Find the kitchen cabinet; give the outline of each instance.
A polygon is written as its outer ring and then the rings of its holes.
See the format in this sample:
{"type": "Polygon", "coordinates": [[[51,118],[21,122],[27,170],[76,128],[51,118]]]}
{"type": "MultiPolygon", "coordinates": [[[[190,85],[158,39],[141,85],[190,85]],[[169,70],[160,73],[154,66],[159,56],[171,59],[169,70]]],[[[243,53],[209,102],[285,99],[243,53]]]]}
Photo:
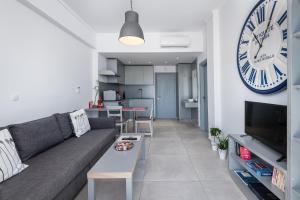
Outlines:
{"type": "Polygon", "coordinates": [[[140,66],[125,66],[125,84],[128,85],[142,85],[143,83],[143,68],[140,66]]]}
{"type": "Polygon", "coordinates": [[[128,85],[153,85],[154,83],[154,67],[152,66],[125,66],[125,84],[128,85]]]}
{"type": "Polygon", "coordinates": [[[152,66],[143,66],[143,79],[144,79],[143,81],[144,85],[153,85],[154,83],[154,70],[152,66]]]}

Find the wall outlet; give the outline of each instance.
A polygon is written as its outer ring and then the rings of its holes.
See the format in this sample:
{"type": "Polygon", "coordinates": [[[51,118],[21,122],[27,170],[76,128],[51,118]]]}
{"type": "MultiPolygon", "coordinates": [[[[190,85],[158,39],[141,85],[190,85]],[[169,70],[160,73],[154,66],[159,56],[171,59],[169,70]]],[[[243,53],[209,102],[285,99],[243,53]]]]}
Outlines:
{"type": "Polygon", "coordinates": [[[10,98],[11,100],[11,101],[15,102],[19,101],[20,98],[19,94],[13,94],[13,96],[12,94],[10,98]]]}
{"type": "Polygon", "coordinates": [[[76,93],[79,94],[80,94],[81,88],[79,85],[75,90],[76,93]]]}

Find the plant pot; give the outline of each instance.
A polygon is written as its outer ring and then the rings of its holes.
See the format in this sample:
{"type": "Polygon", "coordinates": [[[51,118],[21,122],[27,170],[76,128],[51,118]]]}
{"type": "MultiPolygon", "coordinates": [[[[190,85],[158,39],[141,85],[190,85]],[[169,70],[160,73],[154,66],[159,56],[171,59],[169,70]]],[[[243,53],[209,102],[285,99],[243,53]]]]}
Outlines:
{"type": "Polygon", "coordinates": [[[218,152],[219,152],[219,156],[221,160],[226,160],[227,152],[227,150],[225,150],[219,149],[218,152]]]}
{"type": "Polygon", "coordinates": [[[212,150],[215,151],[219,150],[218,149],[218,146],[216,142],[215,141],[211,141],[212,150]]]}

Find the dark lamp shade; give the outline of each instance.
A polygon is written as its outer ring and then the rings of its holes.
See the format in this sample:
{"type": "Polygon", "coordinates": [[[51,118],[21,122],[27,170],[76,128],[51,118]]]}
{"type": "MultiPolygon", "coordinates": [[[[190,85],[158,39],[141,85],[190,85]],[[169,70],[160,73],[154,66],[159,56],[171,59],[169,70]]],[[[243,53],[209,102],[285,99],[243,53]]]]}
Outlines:
{"type": "Polygon", "coordinates": [[[138,13],[137,13],[134,11],[127,11],[125,14],[125,22],[122,27],[120,31],[119,40],[121,42],[124,44],[129,45],[139,45],[144,44],[145,40],[144,39],[144,35],[142,30],[139,24],[138,23],[138,13]]]}

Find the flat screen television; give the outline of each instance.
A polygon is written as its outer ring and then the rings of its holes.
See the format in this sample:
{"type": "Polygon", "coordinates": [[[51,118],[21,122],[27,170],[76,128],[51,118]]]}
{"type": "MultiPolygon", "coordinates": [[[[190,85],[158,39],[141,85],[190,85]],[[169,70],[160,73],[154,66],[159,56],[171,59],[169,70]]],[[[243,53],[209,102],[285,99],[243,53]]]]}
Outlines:
{"type": "Polygon", "coordinates": [[[287,152],[287,106],[269,104],[253,102],[245,101],[245,133],[260,141],[271,148],[278,152],[284,156],[286,156],[287,152]]]}

